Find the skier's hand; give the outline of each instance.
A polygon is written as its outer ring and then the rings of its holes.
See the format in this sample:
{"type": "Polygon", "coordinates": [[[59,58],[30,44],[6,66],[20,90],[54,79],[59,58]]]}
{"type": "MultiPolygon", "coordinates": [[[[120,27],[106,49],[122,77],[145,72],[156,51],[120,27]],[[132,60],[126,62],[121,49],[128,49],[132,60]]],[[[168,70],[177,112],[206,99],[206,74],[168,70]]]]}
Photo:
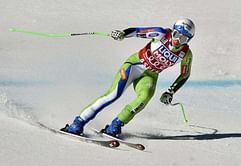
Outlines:
{"type": "Polygon", "coordinates": [[[111,37],[115,40],[119,40],[120,41],[124,39],[124,37],[125,33],[123,31],[117,30],[115,30],[111,32],[111,37]]]}
{"type": "Polygon", "coordinates": [[[160,98],[160,102],[161,102],[167,105],[170,104],[173,98],[173,93],[166,91],[168,92],[164,92],[160,98]]]}

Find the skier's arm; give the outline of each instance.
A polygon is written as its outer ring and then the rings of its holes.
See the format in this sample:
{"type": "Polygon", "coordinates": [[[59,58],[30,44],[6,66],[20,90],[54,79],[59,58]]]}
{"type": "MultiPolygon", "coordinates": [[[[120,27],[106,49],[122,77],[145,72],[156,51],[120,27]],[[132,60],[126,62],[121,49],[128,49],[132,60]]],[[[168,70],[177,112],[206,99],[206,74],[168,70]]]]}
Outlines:
{"type": "Polygon", "coordinates": [[[184,58],[181,62],[181,72],[177,79],[174,82],[170,87],[169,90],[172,94],[176,93],[185,83],[188,79],[190,75],[191,71],[192,57],[192,53],[190,49],[189,50],[184,58]]]}
{"type": "Polygon", "coordinates": [[[166,92],[164,92],[160,98],[160,101],[165,104],[167,104],[167,105],[171,103],[173,96],[173,94],[177,92],[185,83],[188,79],[190,75],[191,71],[192,55],[191,51],[189,50],[184,58],[181,62],[181,72],[177,79],[174,82],[166,92]]]}
{"type": "Polygon", "coordinates": [[[137,27],[133,28],[128,28],[124,30],[123,29],[124,35],[125,38],[134,37],[146,38],[150,39],[155,38],[161,38],[167,31],[168,30],[161,27],[137,27]]]}
{"type": "Polygon", "coordinates": [[[116,40],[123,40],[125,38],[135,37],[151,39],[159,39],[165,35],[168,30],[161,27],[136,27],[132,28],[128,28],[122,31],[116,30],[112,31],[111,33],[111,37],[116,40]]]}

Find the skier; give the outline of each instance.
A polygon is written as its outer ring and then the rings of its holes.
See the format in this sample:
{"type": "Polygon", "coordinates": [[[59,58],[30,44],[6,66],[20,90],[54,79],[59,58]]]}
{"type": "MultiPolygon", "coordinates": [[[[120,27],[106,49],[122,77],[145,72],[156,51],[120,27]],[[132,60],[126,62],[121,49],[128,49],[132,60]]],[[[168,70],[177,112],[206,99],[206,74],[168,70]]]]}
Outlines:
{"type": "Polygon", "coordinates": [[[107,125],[102,131],[110,135],[117,137],[121,134],[121,128],[132,120],[135,115],[144,109],[154,94],[159,73],[165,69],[174,65],[180,62],[181,64],[181,69],[180,74],[173,84],[169,87],[167,91],[162,94],[159,101],[167,105],[171,103],[173,96],[187,80],[190,76],[192,57],[192,53],[189,47],[188,42],[193,38],[195,31],[195,24],[189,19],[185,18],[179,20],[174,24],[172,29],[159,27],[144,27],[128,28],[122,31],[117,30],[111,31],[111,37],[115,40],[122,40],[126,38],[134,37],[152,39],[144,48],[142,48],[139,52],[135,53],[128,58],[119,69],[111,86],[106,93],[98,98],[81,111],[80,115],[76,116],[72,124],[66,126],[63,130],[70,133],[78,135],[82,134],[84,126],[98,114],[101,110],[115,101],[121,96],[126,88],[132,83],[137,96],[131,103],[127,104],[119,114],[113,120],[110,125],[107,125]]]}

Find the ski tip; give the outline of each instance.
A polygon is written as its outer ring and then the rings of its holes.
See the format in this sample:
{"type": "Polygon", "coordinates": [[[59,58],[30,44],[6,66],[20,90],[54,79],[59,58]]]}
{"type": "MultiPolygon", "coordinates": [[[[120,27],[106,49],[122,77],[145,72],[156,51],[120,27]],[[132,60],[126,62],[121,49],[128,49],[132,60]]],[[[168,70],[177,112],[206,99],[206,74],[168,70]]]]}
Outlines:
{"type": "Polygon", "coordinates": [[[137,149],[142,151],[145,150],[145,146],[141,144],[136,144],[137,149]]]}
{"type": "Polygon", "coordinates": [[[121,144],[117,141],[115,140],[111,142],[110,146],[114,148],[121,146],[119,145],[121,144]]]}

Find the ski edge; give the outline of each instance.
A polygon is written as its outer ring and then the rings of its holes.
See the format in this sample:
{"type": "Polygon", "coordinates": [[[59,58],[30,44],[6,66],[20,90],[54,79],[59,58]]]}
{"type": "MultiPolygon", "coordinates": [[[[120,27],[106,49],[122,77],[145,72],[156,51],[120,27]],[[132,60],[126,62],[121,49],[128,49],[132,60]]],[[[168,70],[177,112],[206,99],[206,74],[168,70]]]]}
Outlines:
{"type": "Polygon", "coordinates": [[[119,142],[118,141],[113,139],[111,140],[100,140],[87,137],[83,135],[77,136],[79,135],[76,135],[66,132],[49,127],[46,125],[40,122],[37,122],[37,123],[41,128],[49,130],[49,131],[54,133],[57,134],[65,135],[66,136],[77,139],[78,140],[83,142],[90,143],[105,147],[110,148],[117,148],[119,146],[119,142]]]}
{"type": "Polygon", "coordinates": [[[127,146],[138,150],[143,151],[145,150],[145,146],[143,144],[137,143],[128,142],[124,140],[114,137],[105,133],[103,133],[94,128],[91,128],[92,130],[98,134],[110,139],[113,139],[119,142],[120,143],[127,145],[127,146]]]}

